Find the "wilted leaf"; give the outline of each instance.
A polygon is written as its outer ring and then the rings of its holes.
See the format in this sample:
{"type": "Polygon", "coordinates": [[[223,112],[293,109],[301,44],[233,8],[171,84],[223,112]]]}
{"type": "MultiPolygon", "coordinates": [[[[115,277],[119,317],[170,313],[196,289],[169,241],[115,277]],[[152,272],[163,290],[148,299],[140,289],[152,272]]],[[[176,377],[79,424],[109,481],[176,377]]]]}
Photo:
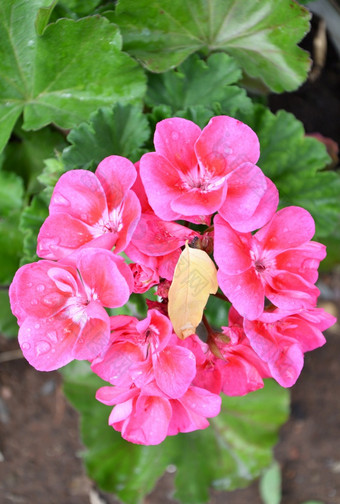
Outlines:
{"type": "Polygon", "coordinates": [[[210,294],[215,294],[218,288],[217,275],[216,267],[213,262],[205,251],[199,249],[191,248],[186,244],[185,248],[181,254],[176,267],[172,284],[169,290],[169,296],[168,313],[176,334],[183,339],[195,333],[196,328],[202,320],[203,312],[210,294]]]}

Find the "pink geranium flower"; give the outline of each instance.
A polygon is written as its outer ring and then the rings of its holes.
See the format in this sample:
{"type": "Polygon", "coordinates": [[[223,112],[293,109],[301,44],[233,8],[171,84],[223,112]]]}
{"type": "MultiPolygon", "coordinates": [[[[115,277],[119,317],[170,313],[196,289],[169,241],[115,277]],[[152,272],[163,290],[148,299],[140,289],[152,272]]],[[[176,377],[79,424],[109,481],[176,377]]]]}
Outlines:
{"type": "Polygon", "coordinates": [[[62,367],[74,359],[93,359],[108,346],[110,337],[110,322],[109,317],[103,306],[114,308],[124,305],[128,300],[132,290],[133,282],[131,271],[121,258],[106,250],[93,248],[81,251],[69,264],[44,260],[21,267],[16,274],[10,288],[11,311],[17,316],[20,327],[19,334],[19,343],[26,359],[38,370],[49,371],[62,367]]]}
{"type": "Polygon", "coordinates": [[[314,307],[319,291],[314,285],[318,277],[317,270],[320,262],[326,255],[325,246],[319,243],[310,241],[314,234],[315,227],[313,219],[307,211],[299,207],[288,207],[277,212],[270,222],[252,236],[250,233],[237,233],[219,214],[215,218],[215,246],[214,257],[219,267],[218,278],[220,287],[239,313],[246,318],[252,320],[259,318],[263,312],[265,296],[276,306],[286,310],[298,310],[304,308],[314,307]]]}
{"type": "Polygon", "coordinates": [[[252,321],[244,320],[244,330],[253,349],[262,360],[268,364],[271,375],[282,387],[289,387],[294,385],[302,370],[305,352],[313,350],[323,345],[326,341],[322,332],[334,324],[336,319],[322,309],[313,308],[308,310],[302,310],[296,313],[288,314],[277,309],[273,311],[264,312],[259,320],[252,321]]]}
{"type": "Polygon", "coordinates": [[[188,120],[179,118],[165,119],[157,124],[154,138],[155,152],[145,154],[140,161],[140,173],[150,205],[158,217],[166,221],[181,219],[197,222],[204,222],[204,216],[209,216],[221,208],[225,201],[229,201],[228,205],[223,207],[223,215],[230,215],[230,219],[234,222],[239,214],[238,207],[247,212],[247,218],[252,216],[259,207],[261,199],[268,191],[275,192],[261,171],[255,164],[259,157],[259,143],[256,135],[248,126],[237,120],[227,116],[219,116],[211,119],[208,125],[202,131],[197,125],[188,120]],[[247,184],[251,176],[252,185],[247,184]]]}
{"type": "Polygon", "coordinates": [[[129,242],[138,222],[141,210],[139,201],[135,193],[130,189],[135,181],[137,173],[135,167],[129,160],[119,156],[108,156],[98,166],[95,173],[84,170],[73,170],[63,174],[55,186],[49,208],[49,216],[41,227],[38,237],[37,255],[47,259],[61,259],[83,246],[100,247],[110,249],[115,245],[115,254],[124,250],[129,242]]]}

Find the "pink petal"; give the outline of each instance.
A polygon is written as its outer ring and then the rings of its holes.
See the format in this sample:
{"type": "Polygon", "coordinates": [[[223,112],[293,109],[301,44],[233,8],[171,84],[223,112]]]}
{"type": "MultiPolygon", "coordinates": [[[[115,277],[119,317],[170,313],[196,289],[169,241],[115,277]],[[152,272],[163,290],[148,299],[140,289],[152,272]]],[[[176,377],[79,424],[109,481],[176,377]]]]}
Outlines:
{"type": "Polygon", "coordinates": [[[96,176],[99,180],[104,190],[107,202],[109,212],[120,205],[124,198],[127,192],[132,186],[136,180],[137,174],[136,170],[132,162],[125,158],[120,156],[113,155],[105,158],[98,166],[95,173],[96,176]]]}
{"type": "Polygon", "coordinates": [[[135,182],[133,186],[132,187],[133,192],[136,194],[140,202],[141,206],[142,212],[147,212],[152,211],[151,207],[150,207],[140,175],[140,163],[139,161],[133,166],[135,166],[137,173],[137,177],[135,182]]]}
{"type": "Polygon", "coordinates": [[[157,310],[149,310],[147,316],[144,320],[140,321],[136,324],[136,328],[140,335],[145,335],[147,338],[153,352],[161,352],[165,348],[169,341],[172,335],[172,326],[169,318],[164,315],[157,310]]]}
{"type": "Polygon", "coordinates": [[[25,315],[40,318],[47,318],[57,313],[64,307],[70,296],[70,293],[58,289],[55,282],[49,277],[48,273],[51,268],[55,268],[56,262],[41,260],[36,263],[28,264],[21,267],[14,276],[10,292],[11,307],[14,314],[22,321],[25,315]]]}
{"type": "Polygon", "coordinates": [[[228,192],[225,204],[219,209],[219,213],[226,219],[235,230],[242,232],[249,232],[260,228],[263,226],[273,217],[278,205],[279,199],[278,191],[275,185],[265,176],[266,185],[266,189],[252,215],[248,216],[245,214],[237,213],[237,208],[235,208],[235,213],[232,213],[229,208],[228,203],[230,195],[229,186],[228,188],[228,192]]]}
{"type": "Polygon", "coordinates": [[[93,240],[93,236],[90,228],[83,222],[66,213],[59,213],[48,216],[40,229],[37,241],[37,252],[38,256],[48,259],[60,259],[68,255],[76,249],[93,240]]]}
{"type": "Polygon", "coordinates": [[[166,221],[177,220],[180,216],[179,212],[175,212],[170,208],[170,203],[181,194],[182,181],[178,172],[170,163],[167,159],[155,153],[147,153],[140,159],[140,172],[143,184],[150,204],[157,216],[166,221]]]}
{"type": "Polygon", "coordinates": [[[210,392],[204,389],[195,386],[191,386],[185,394],[180,400],[186,409],[204,417],[214,417],[219,414],[221,406],[221,399],[219,395],[210,392]]]}
{"type": "Polygon", "coordinates": [[[123,386],[130,386],[132,382],[129,371],[132,365],[133,365],[144,360],[144,356],[142,351],[139,346],[128,341],[124,342],[116,342],[112,344],[103,356],[95,359],[94,360],[91,365],[91,369],[104,380],[116,385],[123,386]]]}
{"type": "Polygon", "coordinates": [[[318,297],[320,293],[319,289],[303,279],[298,275],[288,272],[280,271],[270,280],[270,285],[266,285],[265,292],[266,297],[276,306],[284,310],[298,310],[304,308],[311,308],[315,306],[318,297]]]}
{"type": "Polygon", "coordinates": [[[261,244],[264,250],[282,251],[299,246],[310,240],[313,236],[315,231],[315,225],[312,217],[307,210],[299,207],[292,206],[281,209],[277,212],[269,223],[256,233],[256,238],[261,244]]]}
{"type": "Polygon", "coordinates": [[[226,116],[218,116],[212,118],[204,129],[196,143],[195,148],[196,154],[200,164],[208,171],[215,174],[226,174],[231,172],[247,161],[255,165],[259,158],[259,142],[257,137],[253,130],[243,123],[233,118],[226,116]]]}
{"type": "Polygon", "coordinates": [[[242,273],[252,266],[252,260],[250,254],[250,250],[251,234],[241,234],[232,229],[228,223],[217,214],[214,219],[214,236],[215,240],[214,255],[217,264],[223,272],[233,275],[242,273]]]}
{"type": "Polygon", "coordinates": [[[67,364],[74,359],[73,348],[81,327],[67,318],[66,319],[54,317],[49,319],[40,319],[32,317],[26,318],[19,331],[19,343],[25,357],[31,365],[40,371],[49,371],[57,369],[67,364]]]}
{"type": "Polygon", "coordinates": [[[318,280],[318,268],[321,260],[325,258],[326,254],[326,248],[324,245],[311,241],[313,242],[308,242],[295,249],[291,249],[281,253],[276,256],[276,266],[278,270],[285,270],[300,276],[309,282],[314,283],[318,280]]]}
{"type": "Polygon", "coordinates": [[[195,236],[199,236],[199,234],[186,227],[173,222],[167,222],[160,219],[155,214],[142,214],[139,224],[132,238],[133,245],[138,248],[139,251],[149,256],[162,256],[171,252],[179,248],[185,244],[186,240],[190,240],[195,236]]]}
{"type": "Polygon", "coordinates": [[[201,133],[201,129],[194,123],[188,120],[180,118],[171,118],[159,122],[156,127],[154,138],[154,143],[157,154],[159,154],[168,160],[174,167],[178,168],[184,173],[197,165],[197,161],[194,149],[194,145],[196,141],[201,133]]]}
{"type": "Polygon", "coordinates": [[[184,216],[197,216],[210,215],[219,209],[225,199],[226,189],[227,189],[225,183],[222,188],[215,190],[203,191],[199,188],[194,188],[180,194],[170,202],[172,210],[184,216]]]}
{"type": "Polygon", "coordinates": [[[264,288],[260,280],[253,269],[249,269],[243,273],[236,275],[227,275],[221,270],[218,271],[218,280],[219,286],[241,316],[251,320],[256,319],[262,314],[264,307],[264,288]]]}
{"type": "Polygon", "coordinates": [[[122,432],[122,437],[128,441],[138,444],[149,445],[156,445],[162,442],[166,437],[170,420],[171,419],[172,411],[169,401],[166,398],[145,396],[142,395],[137,399],[135,412],[131,416],[128,422],[125,423],[122,432]]]}
{"type": "Polygon", "coordinates": [[[226,200],[219,212],[228,222],[230,217],[232,221],[245,220],[252,216],[265,192],[267,186],[264,174],[259,167],[251,163],[244,163],[231,173],[227,180],[228,186],[228,190],[226,200]]]}
{"type": "Polygon", "coordinates": [[[177,346],[169,346],[161,352],[153,355],[153,360],[156,383],[161,390],[168,396],[175,399],[181,397],[187,390],[195,376],[196,372],[196,364],[194,354],[188,349],[177,346]]]}
{"type": "Polygon", "coordinates": [[[57,183],[53,192],[49,209],[51,216],[60,213],[64,214],[66,213],[73,217],[82,221],[89,225],[94,225],[103,217],[107,216],[107,207],[105,195],[102,187],[97,177],[91,172],[79,169],[80,170],[72,170],[62,175],[57,183]]]}
{"type": "Polygon", "coordinates": [[[90,248],[80,252],[77,263],[80,273],[84,282],[89,289],[97,294],[99,300],[104,306],[113,308],[124,305],[128,300],[133,287],[133,278],[130,268],[124,262],[123,258],[119,257],[108,251],[101,249],[94,249],[90,248]]]}
{"type": "Polygon", "coordinates": [[[136,195],[131,190],[127,194],[123,204],[121,216],[121,221],[122,229],[118,231],[117,241],[116,242],[115,253],[118,253],[124,250],[128,245],[139,222],[140,217],[141,213],[141,209],[139,201],[136,195]]]}
{"type": "Polygon", "coordinates": [[[222,374],[222,389],[223,393],[229,396],[242,396],[259,389],[263,387],[263,380],[261,375],[256,367],[241,356],[237,354],[229,356],[226,362],[220,361],[220,370],[222,374]]]}
{"type": "Polygon", "coordinates": [[[128,389],[121,387],[104,386],[97,390],[96,395],[96,399],[104,404],[109,405],[113,405],[118,403],[122,403],[138,395],[139,391],[137,388],[128,389]]]}
{"type": "Polygon", "coordinates": [[[107,348],[110,340],[110,321],[107,312],[97,303],[91,302],[86,308],[87,319],[85,324],[82,328],[78,338],[75,343],[73,351],[74,357],[79,360],[91,360],[95,358],[107,348]]]}

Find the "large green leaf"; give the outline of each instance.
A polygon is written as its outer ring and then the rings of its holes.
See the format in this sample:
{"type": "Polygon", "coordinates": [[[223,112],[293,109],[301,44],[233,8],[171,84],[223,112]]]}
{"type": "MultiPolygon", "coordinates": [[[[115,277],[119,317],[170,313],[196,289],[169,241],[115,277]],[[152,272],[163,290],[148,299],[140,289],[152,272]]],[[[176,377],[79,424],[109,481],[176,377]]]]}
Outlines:
{"type": "Polygon", "coordinates": [[[241,71],[235,60],[224,53],[218,53],[210,56],[206,62],[195,55],[190,57],[175,71],[170,71],[163,74],[148,74],[148,89],[146,99],[150,105],[169,105],[174,113],[193,106],[210,107],[218,103],[230,115],[234,115],[235,111],[240,108],[249,107],[251,103],[244,90],[234,84],[241,78],[241,71]]]}
{"type": "Polygon", "coordinates": [[[135,101],[141,98],[145,89],[145,79],[142,71],[128,55],[121,52],[121,37],[117,27],[101,16],[89,17],[76,21],[69,19],[61,19],[47,26],[41,37],[36,34],[34,23],[38,9],[49,5],[51,0],[0,0],[0,50],[1,58],[0,81],[0,149],[3,148],[19,115],[24,111],[24,129],[37,129],[51,122],[55,123],[64,128],[69,128],[88,118],[91,113],[99,107],[117,102],[135,101]]]}
{"type": "Polygon", "coordinates": [[[148,447],[135,445],[125,442],[120,435],[106,424],[111,409],[99,403],[94,399],[96,389],[105,383],[90,372],[87,364],[75,362],[66,367],[63,372],[65,380],[64,390],[68,398],[81,414],[81,428],[83,441],[86,447],[85,460],[89,474],[105,490],[114,493],[125,503],[136,504],[143,502],[143,496],[150,491],[170,463],[176,465],[177,471],[175,479],[176,497],[183,503],[202,504],[208,501],[210,487],[227,490],[246,485],[271,463],[272,456],[272,448],[277,440],[278,428],[288,417],[288,392],[271,381],[267,381],[264,389],[243,397],[236,398],[224,397],[220,415],[211,421],[211,427],[202,431],[167,438],[161,445],[148,447]]]}
{"type": "Polygon", "coordinates": [[[252,114],[240,114],[240,118],[255,130],[260,140],[261,154],[258,164],[267,176],[271,178],[277,186],[280,194],[280,206],[298,205],[306,208],[313,216],[316,222],[316,234],[317,238],[330,236],[339,224],[340,208],[340,178],[339,173],[322,169],[330,162],[324,145],[314,138],[306,136],[302,123],[291,114],[281,110],[275,115],[263,106],[255,106],[252,114]]]}
{"type": "Polygon", "coordinates": [[[143,144],[147,141],[150,136],[150,130],[147,119],[142,113],[141,108],[137,106],[116,104],[113,108],[102,108],[92,115],[88,123],[83,123],[71,131],[68,136],[68,140],[72,145],[64,150],[62,157],[66,169],[82,168],[86,169],[91,168],[95,168],[101,160],[110,155],[120,155],[128,158],[134,162],[138,160],[145,151],[142,148],[143,144]]]}
{"type": "Polygon", "coordinates": [[[124,43],[124,49],[141,61],[150,71],[163,72],[179,64],[194,51],[202,50],[206,52],[225,51],[234,57],[250,76],[260,78],[273,90],[277,92],[295,89],[305,80],[309,66],[308,54],[296,45],[310,28],[308,22],[310,15],[307,10],[292,0],[202,0],[194,2],[179,0],[119,0],[115,13],[106,15],[119,25],[122,31],[124,43]]]}

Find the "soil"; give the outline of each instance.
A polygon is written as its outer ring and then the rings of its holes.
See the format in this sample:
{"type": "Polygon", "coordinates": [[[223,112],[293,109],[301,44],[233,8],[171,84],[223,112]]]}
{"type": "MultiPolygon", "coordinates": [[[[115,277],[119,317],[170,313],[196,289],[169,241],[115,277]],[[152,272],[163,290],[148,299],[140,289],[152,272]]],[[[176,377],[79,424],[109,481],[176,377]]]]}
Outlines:
{"type": "MultiPolygon", "coordinates": [[[[118,504],[117,500],[111,496],[100,492],[86,476],[81,461],[82,446],[79,440],[78,416],[63,396],[60,376],[57,372],[43,373],[35,371],[19,354],[17,341],[0,338],[0,504],[118,504]],[[1,362],[1,357],[8,360],[1,362]]],[[[275,455],[281,466],[283,478],[283,493],[282,504],[300,504],[308,500],[318,500],[325,504],[340,504],[340,328],[339,324],[326,333],[327,343],[324,347],[306,355],[305,366],[300,378],[292,390],[291,418],[281,429],[279,442],[275,450],[275,455]]],[[[340,143],[340,64],[334,49],[330,47],[325,66],[316,81],[306,83],[298,92],[270,97],[270,103],[273,110],[284,108],[291,111],[304,122],[307,132],[318,132],[340,143]]],[[[262,504],[256,481],[249,488],[228,493],[211,492],[210,504],[243,504],[247,503],[262,504]]],[[[320,286],[323,294],[323,302],[333,314],[340,313],[340,270],[323,276],[320,286]]],[[[152,493],[145,500],[145,504],[173,504],[173,474],[166,473],[152,493]]],[[[304,43],[310,47],[313,33],[304,43]]]]}

